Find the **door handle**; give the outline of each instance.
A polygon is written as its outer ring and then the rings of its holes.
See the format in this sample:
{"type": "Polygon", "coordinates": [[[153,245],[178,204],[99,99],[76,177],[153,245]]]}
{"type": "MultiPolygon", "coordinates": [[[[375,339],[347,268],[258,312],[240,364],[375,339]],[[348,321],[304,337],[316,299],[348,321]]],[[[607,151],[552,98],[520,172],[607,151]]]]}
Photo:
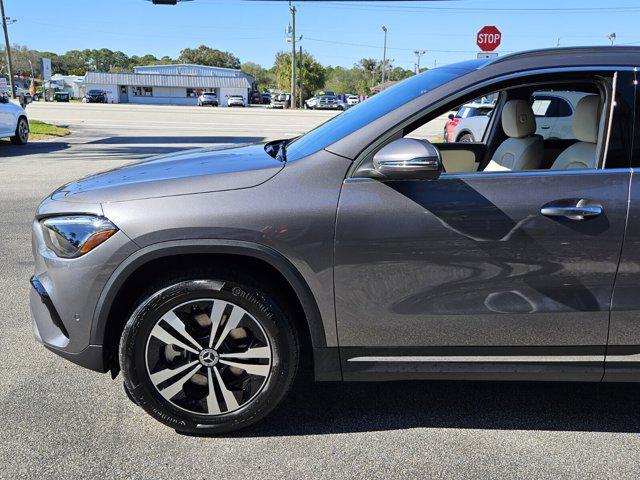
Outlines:
{"type": "Polygon", "coordinates": [[[548,125],[544,125],[540,127],[542,128],[541,129],[545,130],[550,129],[550,126],[548,125]]]}
{"type": "Polygon", "coordinates": [[[572,220],[584,220],[595,217],[601,214],[603,210],[602,205],[590,199],[564,199],[549,203],[543,206],[540,211],[541,214],[548,217],[563,217],[572,220]]]}

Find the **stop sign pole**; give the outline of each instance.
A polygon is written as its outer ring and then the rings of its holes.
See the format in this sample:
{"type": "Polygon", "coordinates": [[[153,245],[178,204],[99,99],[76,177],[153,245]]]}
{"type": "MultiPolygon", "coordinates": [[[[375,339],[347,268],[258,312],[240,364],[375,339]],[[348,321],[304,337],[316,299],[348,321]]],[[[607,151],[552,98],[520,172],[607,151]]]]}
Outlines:
{"type": "Polygon", "coordinates": [[[478,54],[479,58],[493,56],[497,56],[497,53],[492,53],[501,43],[502,36],[500,30],[494,26],[483,26],[477,34],[476,42],[483,54],[478,54]]]}

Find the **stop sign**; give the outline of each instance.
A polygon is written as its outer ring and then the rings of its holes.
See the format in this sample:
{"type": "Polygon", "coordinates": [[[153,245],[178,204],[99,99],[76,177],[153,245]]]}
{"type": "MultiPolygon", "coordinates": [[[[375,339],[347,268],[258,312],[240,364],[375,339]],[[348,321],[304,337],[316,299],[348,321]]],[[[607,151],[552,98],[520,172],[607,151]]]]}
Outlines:
{"type": "Polygon", "coordinates": [[[500,45],[501,41],[501,33],[496,26],[485,26],[477,33],[477,44],[482,51],[488,52],[493,51],[500,45]]]}

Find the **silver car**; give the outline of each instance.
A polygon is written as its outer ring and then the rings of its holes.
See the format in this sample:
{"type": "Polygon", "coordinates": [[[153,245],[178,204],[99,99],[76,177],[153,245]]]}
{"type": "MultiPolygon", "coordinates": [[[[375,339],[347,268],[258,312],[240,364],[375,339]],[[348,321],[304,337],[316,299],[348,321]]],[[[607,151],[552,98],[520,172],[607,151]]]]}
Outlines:
{"type": "Polygon", "coordinates": [[[218,99],[217,95],[213,92],[204,92],[198,97],[197,106],[213,106],[217,107],[219,103],[218,104],[218,99]]]}
{"type": "Polygon", "coordinates": [[[458,380],[640,382],[640,248],[640,183],[637,138],[640,125],[635,98],[640,47],[591,47],[528,52],[434,68],[399,83],[299,137],[258,144],[205,148],[155,157],[75,181],[56,189],[39,204],[32,227],[35,265],[30,300],[36,338],[50,350],[81,366],[123,377],[126,391],[136,405],[164,424],[183,433],[216,434],[250,426],[272,411],[289,391],[300,372],[311,371],[318,381],[458,380]],[[413,130],[490,91],[499,97],[481,143],[434,143],[410,137],[413,130]],[[539,90],[581,92],[572,115],[572,138],[546,143],[538,134],[530,96],[539,90]]]}

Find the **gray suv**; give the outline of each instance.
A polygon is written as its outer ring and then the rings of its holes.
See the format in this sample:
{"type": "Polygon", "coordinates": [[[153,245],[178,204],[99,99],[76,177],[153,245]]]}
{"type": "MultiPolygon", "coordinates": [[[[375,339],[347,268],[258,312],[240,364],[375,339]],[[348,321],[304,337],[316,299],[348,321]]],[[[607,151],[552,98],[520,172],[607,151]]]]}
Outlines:
{"type": "Polygon", "coordinates": [[[73,362],[100,372],[123,373],[126,394],[157,420],[181,432],[219,433],[245,427],[261,419],[279,403],[301,371],[312,371],[316,380],[480,379],[485,380],[640,381],[640,183],[633,170],[640,161],[636,65],[640,65],[640,49],[627,47],[557,49],[521,53],[488,60],[475,60],[429,70],[408,79],[354,107],[301,137],[245,146],[200,149],[153,158],[63,185],[40,204],[33,225],[34,272],[30,301],[36,336],[47,348],[73,362]],[[458,105],[492,93],[498,98],[483,142],[434,144],[410,134],[458,105]],[[546,139],[536,133],[536,120],[528,99],[539,90],[582,93],[574,113],[572,138],[546,139]]]}

